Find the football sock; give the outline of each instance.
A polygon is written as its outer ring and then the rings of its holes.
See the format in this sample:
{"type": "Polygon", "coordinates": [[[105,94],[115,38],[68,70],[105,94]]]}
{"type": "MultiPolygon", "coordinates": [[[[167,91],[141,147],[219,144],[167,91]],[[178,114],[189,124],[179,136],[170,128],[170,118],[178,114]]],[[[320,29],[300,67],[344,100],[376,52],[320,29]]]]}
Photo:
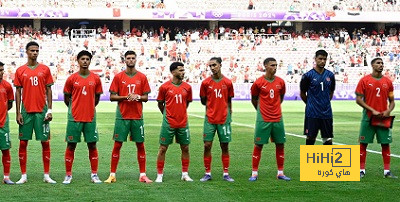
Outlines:
{"type": "Polygon", "coordinates": [[[314,145],[316,140],[314,139],[306,139],[306,145],[314,145]]]}
{"type": "Polygon", "coordinates": [[[230,162],[230,158],[229,154],[227,155],[221,155],[222,162],[223,166],[223,171],[224,173],[228,173],[229,166],[230,162]]]}
{"type": "Polygon", "coordinates": [[[19,159],[21,172],[22,174],[26,174],[26,166],[27,158],[27,154],[26,150],[27,150],[28,141],[26,140],[20,140],[19,155],[19,159]]]}
{"type": "Polygon", "coordinates": [[[276,147],[276,159],[278,170],[281,170],[281,172],[284,168],[284,145],[282,144],[277,144],[276,147]]]}
{"type": "Polygon", "coordinates": [[[210,173],[211,171],[211,167],[212,157],[211,155],[208,157],[203,157],[204,159],[203,158],[204,162],[205,170],[206,173],[210,173]]]}
{"type": "Polygon", "coordinates": [[[146,171],[146,156],[145,149],[143,141],[142,143],[136,143],[137,149],[137,158],[139,166],[140,173],[145,173],[146,171]]]}
{"type": "Polygon", "coordinates": [[[50,154],[51,154],[50,150],[50,146],[49,141],[44,141],[46,142],[41,142],[42,146],[42,159],[44,167],[44,173],[47,174],[49,173],[50,167],[50,154]]]}
{"type": "Polygon", "coordinates": [[[390,170],[390,148],[389,144],[384,144],[380,145],[382,146],[382,153],[384,168],[384,170],[390,170]]]}
{"type": "Polygon", "coordinates": [[[98,153],[97,148],[93,148],[95,149],[89,149],[89,156],[91,167],[92,174],[96,174],[98,169],[98,153]]]}
{"type": "Polygon", "coordinates": [[[259,164],[261,157],[261,153],[262,149],[256,146],[254,146],[252,158],[252,170],[254,171],[258,171],[259,164]]]}
{"type": "Polygon", "coordinates": [[[115,141],[114,143],[114,147],[112,151],[111,162],[111,167],[110,171],[111,173],[115,173],[117,169],[118,164],[120,156],[120,150],[121,148],[123,143],[121,142],[115,141]]]}
{"type": "Polygon", "coordinates": [[[279,176],[280,175],[284,175],[283,170],[278,170],[277,175],[279,176]]]}
{"type": "Polygon", "coordinates": [[[157,173],[159,174],[163,174],[163,172],[165,161],[163,161],[157,160],[157,173]]]}
{"type": "Polygon", "coordinates": [[[332,145],[332,140],[329,140],[324,143],[322,144],[325,145],[332,145]]]}
{"type": "Polygon", "coordinates": [[[188,169],[190,160],[188,159],[182,159],[184,158],[181,159],[182,165],[182,172],[188,172],[188,169]]]}
{"type": "Polygon", "coordinates": [[[2,156],[3,172],[5,177],[8,176],[9,176],[10,170],[10,165],[11,159],[9,149],[5,150],[2,150],[2,156]]]}
{"type": "Polygon", "coordinates": [[[368,145],[366,144],[360,144],[360,169],[364,169],[365,171],[366,157],[367,153],[366,150],[368,145]]]}
{"type": "Polygon", "coordinates": [[[72,175],[72,167],[74,159],[74,152],[76,151],[72,150],[70,150],[67,146],[65,153],[65,161],[66,175],[72,175]]]}

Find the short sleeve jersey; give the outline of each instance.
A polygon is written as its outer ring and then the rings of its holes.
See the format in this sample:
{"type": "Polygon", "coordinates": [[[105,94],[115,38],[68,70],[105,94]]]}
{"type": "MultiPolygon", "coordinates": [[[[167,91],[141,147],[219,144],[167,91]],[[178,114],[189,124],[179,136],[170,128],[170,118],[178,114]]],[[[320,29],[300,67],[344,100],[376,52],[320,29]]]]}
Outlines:
{"type": "Polygon", "coordinates": [[[71,121],[82,122],[92,122],[95,114],[95,95],[101,94],[103,93],[101,81],[98,75],[92,72],[88,75],[84,77],[79,74],[79,72],[77,72],[68,77],[64,87],[64,94],[70,94],[72,101],[70,102],[69,109],[69,117],[74,119],[71,121]]]}
{"type": "Polygon", "coordinates": [[[192,101],[192,89],[190,85],[183,81],[179,86],[171,82],[173,81],[169,81],[160,86],[158,96],[156,101],[165,103],[165,108],[163,114],[164,118],[170,126],[172,128],[185,128],[187,125],[187,103],[192,101]]]}
{"type": "Polygon", "coordinates": [[[22,66],[17,69],[15,75],[14,84],[18,89],[18,87],[22,88],[22,102],[26,112],[31,113],[38,112],[42,112],[46,103],[46,87],[53,85],[53,79],[50,70],[47,66],[42,64],[39,64],[33,69],[25,65],[22,66]]]}
{"type": "MultiPolygon", "coordinates": [[[[388,109],[388,101],[389,95],[393,96],[394,87],[390,79],[384,76],[380,78],[374,78],[371,74],[361,78],[358,84],[355,92],[357,96],[362,96],[366,104],[368,105],[377,111],[382,112],[388,109]]],[[[366,111],[364,108],[364,114],[367,114],[370,119],[372,112],[370,111],[366,111]]]]}
{"type": "MultiPolygon", "coordinates": [[[[141,95],[148,94],[151,92],[149,84],[147,78],[143,73],[139,72],[136,73],[132,76],[127,75],[125,71],[116,74],[109,89],[111,94],[116,94],[120,96],[126,96],[131,93],[141,95]]],[[[142,102],[125,100],[118,102],[116,118],[119,119],[139,120],[143,118],[142,117],[143,106],[142,102]]]]}
{"type": "Polygon", "coordinates": [[[8,103],[13,101],[14,99],[13,89],[11,85],[11,84],[4,80],[1,80],[0,83],[0,128],[3,128],[6,120],[8,109],[8,103]]]}
{"type": "Polygon", "coordinates": [[[232,82],[224,76],[219,80],[215,80],[211,77],[209,77],[202,82],[200,89],[200,97],[207,97],[206,110],[206,115],[209,123],[214,124],[223,124],[226,122],[228,113],[228,100],[230,97],[234,97],[234,91],[232,82]]]}
{"type": "Polygon", "coordinates": [[[328,119],[332,118],[332,111],[330,99],[330,93],[335,90],[335,78],[334,74],[326,68],[322,74],[318,73],[314,68],[303,75],[300,84],[300,90],[306,92],[307,96],[306,113],[306,117],[311,118],[328,119]]]}
{"type": "Polygon", "coordinates": [[[279,122],[281,118],[282,114],[281,109],[281,95],[284,95],[286,91],[286,88],[284,80],[277,76],[272,80],[268,80],[263,76],[256,80],[253,84],[251,88],[251,95],[258,97],[257,121],[272,122],[279,122]]]}

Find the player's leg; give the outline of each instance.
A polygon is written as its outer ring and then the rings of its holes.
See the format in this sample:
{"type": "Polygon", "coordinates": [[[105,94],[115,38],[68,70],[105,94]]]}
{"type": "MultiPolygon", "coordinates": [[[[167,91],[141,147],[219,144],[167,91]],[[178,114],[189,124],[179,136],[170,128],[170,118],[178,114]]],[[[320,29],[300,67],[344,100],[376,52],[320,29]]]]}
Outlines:
{"type": "Polygon", "coordinates": [[[398,177],[392,174],[390,170],[390,160],[391,162],[390,153],[391,155],[390,148],[390,144],[392,141],[392,133],[391,129],[376,127],[377,141],[377,142],[381,144],[382,151],[382,155],[384,168],[384,177],[387,178],[398,178],[398,177]]]}
{"type": "Polygon", "coordinates": [[[89,152],[89,157],[91,168],[91,181],[96,184],[98,184],[102,182],[99,178],[97,173],[98,169],[98,152],[96,144],[96,142],[88,142],[87,145],[89,152]]]}
{"type": "Polygon", "coordinates": [[[259,163],[261,159],[261,157],[263,145],[268,143],[268,140],[270,136],[271,130],[270,124],[263,121],[261,122],[256,122],[255,126],[254,143],[254,147],[252,157],[252,174],[250,178],[249,177],[249,181],[256,181],[258,178],[258,171],[259,163]]]}
{"type": "Polygon", "coordinates": [[[33,119],[33,115],[31,114],[26,113],[26,112],[22,106],[21,113],[23,120],[24,120],[23,125],[19,125],[19,138],[20,142],[19,147],[19,154],[18,152],[20,166],[21,174],[21,178],[15,183],[18,184],[23,184],[27,182],[26,166],[27,160],[27,151],[28,141],[32,139],[33,127],[34,122],[33,119]]]}
{"type": "Polygon", "coordinates": [[[317,134],[318,134],[319,122],[312,118],[305,117],[304,126],[304,135],[306,135],[306,145],[314,145],[316,140],[317,134]]]}
{"type": "Polygon", "coordinates": [[[0,149],[2,152],[3,176],[4,175],[3,179],[3,183],[6,184],[10,184],[8,185],[14,184],[14,182],[10,180],[9,176],[10,174],[10,170],[11,158],[9,150],[11,147],[10,135],[9,130],[9,119],[7,114],[6,119],[6,120],[3,128],[0,128],[0,149]]]}
{"type": "Polygon", "coordinates": [[[284,162],[285,158],[284,149],[284,144],[286,140],[283,119],[282,117],[280,121],[281,122],[277,122],[271,123],[272,127],[271,136],[271,141],[275,142],[276,156],[276,161],[278,170],[277,173],[277,179],[281,180],[290,181],[291,179],[284,174],[284,162]]]}
{"type": "Polygon", "coordinates": [[[66,136],[65,140],[67,143],[67,145],[65,153],[65,159],[64,157],[65,163],[66,175],[64,181],[61,183],[66,184],[70,184],[72,179],[72,168],[74,160],[74,155],[77,143],[82,141],[81,140],[81,134],[83,126],[83,123],[76,122],[72,121],[68,121],[67,123],[66,132],[66,136]]]}
{"type": "Polygon", "coordinates": [[[324,145],[332,145],[333,141],[333,119],[319,119],[321,133],[323,144],[324,145]]]}
{"type": "Polygon", "coordinates": [[[146,175],[146,155],[144,143],[144,124],[143,120],[131,120],[131,129],[130,127],[131,135],[131,141],[132,141],[136,142],[137,152],[137,159],[138,161],[140,174],[139,179],[140,182],[151,183],[152,181],[146,175]]]}
{"type": "Polygon", "coordinates": [[[3,178],[3,183],[6,184],[10,184],[8,185],[14,184],[14,182],[10,180],[9,176],[10,174],[10,170],[11,158],[10,154],[9,149],[4,149],[6,150],[2,150],[2,155],[3,173],[4,177],[3,178]]]}
{"type": "Polygon", "coordinates": [[[119,161],[120,155],[120,150],[122,147],[124,141],[126,143],[129,132],[129,120],[116,119],[115,122],[113,138],[114,142],[114,145],[111,156],[110,170],[110,174],[108,179],[103,182],[107,183],[111,183],[116,182],[116,172],[119,161]]]}
{"type": "Polygon", "coordinates": [[[165,155],[168,149],[169,144],[160,144],[160,145],[157,157],[157,177],[155,181],[156,182],[161,183],[163,180],[163,174],[165,162],[165,155]]]}
{"type": "Polygon", "coordinates": [[[230,122],[227,122],[227,123],[219,125],[217,125],[217,131],[220,143],[221,151],[222,151],[221,158],[223,166],[223,179],[227,181],[232,182],[234,181],[234,179],[230,177],[229,172],[230,159],[229,148],[229,143],[231,140],[231,129],[230,122]]]}
{"type": "Polygon", "coordinates": [[[360,126],[359,138],[360,146],[360,178],[361,178],[365,177],[366,171],[365,169],[367,152],[367,147],[369,143],[373,143],[373,141],[376,131],[375,127],[370,126],[369,122],[364,120],[362,120],[360,126]]]}
{"type": "Polygon", "coordinates": [[[205,175],[199,180],[202,181],[202,182],[211,180],[211,167],[212,157],[211,152],[213,141],[215,135],[216,129],[217,131],[217,126],[214,124],[209,123],[207,117],[206,117],[204,122],[203,133],[204,151],[203,158],[205,170],[205,175]]]}
{"type": "Polygon", "coordinates": [[[184,128],[176,129],[177,132],[176,137],[177,143],[180,143],[181,153],[182,175],[181,180],[185,181],[189,181],[189,182],[193,181],[188,174],[188,170],[190,161],[189,149],[190,139],[190,132],[188,127],[184,128]]]}

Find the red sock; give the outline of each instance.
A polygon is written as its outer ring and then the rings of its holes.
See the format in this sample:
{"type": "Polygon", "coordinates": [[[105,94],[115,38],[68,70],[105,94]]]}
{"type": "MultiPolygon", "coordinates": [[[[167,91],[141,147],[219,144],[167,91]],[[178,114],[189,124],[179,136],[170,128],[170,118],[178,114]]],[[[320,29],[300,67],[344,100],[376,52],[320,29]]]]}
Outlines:
{"type": "Polygon", "coordinates": [[[277,166],[279,171],[283,171],[284,167],[284,145],[282,144],[277,144],[276,147],[276,158],[277,166]]]}
{"type": "Polygon", "coordinates": [[[117,168],[120,156],[120,150],[122,146],[122,142],[115,141],[113,151],[112,149],[111,163],[111,167],[110,172],[115,173],[116,173],[117,168]]]}
{"type": "Polygon", "coordinates": [[[390,148],[389,144],[384,144],[380,145],[382,146],[382,153],[384,168],[384,170],[390,170],[390,148]]]}
{"type": "Polygon", "coordinates": [[[66,175],[72,175],[72,167],[74,159],[74,152],[76,151],[68,149],[68,146],[65,152],[65,161],[66,175]]]}
{"type": "Polygon", "coordinates": [[[20,140],[19,155],[19,159],[21,172],[22,174],[26,174],[26,169],[27,155],[27,151],[26,153],[27,149],[28,141],[26,140],[20,140]]]}
{"type": "Polygon", "coordinates": [[[44,174],[49,174],[50,166],[50,148],[49,141],[45,141],[47,142],[41,142],[42,146],[42,157],[44,168],[44,174]]]}
{"type": "Polygon", "coordinates": [[[230,158],[229,154],[227,155],[221,155],[222,162],[223,166],[223,171],[224,173],[228,173],[228,170],[230,162],[230,158]]]}
{"type": "Polygon", "coordinates": [[[366,151],[368,145],[366,144],[360,144],[360,169],[365,169],[366,159],[367,152],[366,151]]]}
{"type": "Polygon", "coordinates": [[[140,173],[145,173],[146,171],[146,156],[145,149],[143,141],[142,143],[136,143],[137,149],[137,158],[139,166],[140,173]]]}
{"type": "Polygon", "coordinates": [[[157,160],[157,173],[159,174],[163,174],[163,172],[165,161],[163,161],[157,160]]]}
{"type": "Polygon", "coordinates": [[[205,171],[206,173],[210,173],[211,172],[211,168],[212,156],[210,155],[209,157],[205,157],[205,155],[203,160],[204,160],[205,171]]]}
{"type": "Polygon", "coordinates": [[[10,165],[11,159],[9,149],[5,150],[2,150],[2,158],[3,170],[4,176],[9,176],[10,172],[10,165]]]}
{"type": "Polygon", "coordinates": [[[188,159],[182,159],[184,158],[181,159],[182,165],[182,172],[188,172],[188,169],[190,160],[188,159]]]}
{"type": "Polygon", "coordinates": [[[252,158],[252,171],[258,171],[259,164],[261,157],[261,153],[262,149],[256,146],[254,146],[252,158]]]}
{"type": "Polygon", "coordinates": [[[89,156],[91,167],[92,174],[93,173],[97,173],[98,167],[98,153],[97,148],[93,149],[89,149],[89,156]]]}

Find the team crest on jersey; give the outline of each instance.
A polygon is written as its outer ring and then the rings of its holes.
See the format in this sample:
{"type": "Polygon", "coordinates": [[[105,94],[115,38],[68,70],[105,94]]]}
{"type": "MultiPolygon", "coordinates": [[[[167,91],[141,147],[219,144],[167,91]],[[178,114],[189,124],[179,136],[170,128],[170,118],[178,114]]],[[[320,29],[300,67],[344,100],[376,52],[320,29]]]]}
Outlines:
{"type": "Polygon", "coordinates": [[[41,76],[45,75],[41,72],[39,72],[38,75],[39,77],[43,77],[41,76]]]}
{"type": "Polygon", "coordinates": [[[71,142],[73,140],[73,136],[68,136],[68,138],[71,142]]]}
{"type": "Polygon", "coordinates": [[[258,137],[257,136],[256,141],[260,141],[261,139],[262,138],[258,137]]]}
{"type": "Polygon", "coordinates": [[[329,83],[330,79],[329,77],[328,77],[326,77],[326,81],[328,81],[329,83]]]}
{"type": "Polygon", "coordinates": [[[222,89],[227,89],[227,86],[226,85],[222,85],[222,89]]]}
{"type": "Polygon", "coordinates": [[[1,93],[6,93],[6,89],[2,88],[0,90],[1,93]]]}
{"type": "Polygon", "coordinates": [[[91,80],[89,83],[90,86],[93,86],[94,84],[93,80],[92,82],[91,80]]]}
{"type": "Polygon", "coordinates": [[[387,84],[385,83],[381,86],[383,86],[383,88],[388,88],[387,84]]]}
{"type": "Polygon", "coordinates": [[[281,85],[276,85],[277,90],[278,89],[281,89],[282,88],[281,85]]]}
{"type": "Polygon", "coordinates": [[[117,134],[115,134],[114,137],[117,138],[120,136],[117,134]]]}
{"type": "Polygon", "coordinates": [[[27,74],[25,73],[22,74],[24,75],[22,76],[27,77],[27,74]]]}
{"type": "Polygon", "coordinates": [[[141,84],[141,82],[142,81],[138,80],[134,83],[139,84],[141,84]]]}
{"type": "Polygon", "coordinates": [[[182,89],[183,94],[187,94],[187,90],[186,89],[182,89]]]}

